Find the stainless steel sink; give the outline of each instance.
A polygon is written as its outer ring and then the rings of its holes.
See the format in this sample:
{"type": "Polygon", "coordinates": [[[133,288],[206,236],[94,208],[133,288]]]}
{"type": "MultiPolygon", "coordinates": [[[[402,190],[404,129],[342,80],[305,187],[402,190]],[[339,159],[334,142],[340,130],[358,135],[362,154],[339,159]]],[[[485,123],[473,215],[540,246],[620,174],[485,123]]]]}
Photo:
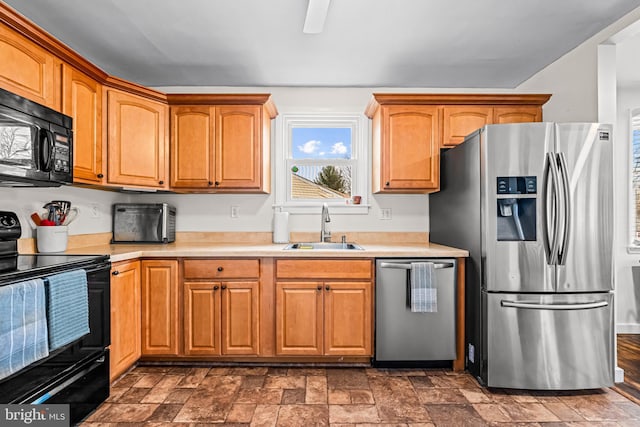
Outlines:
{"type": "Polygon", "coordinates": [[[354,243],[347,243],[349,242],[341,243],[319,242],[303,242],[301,243],[293,243],[286,246],[283,250],[363,250],[362,247],[354,243]]]}

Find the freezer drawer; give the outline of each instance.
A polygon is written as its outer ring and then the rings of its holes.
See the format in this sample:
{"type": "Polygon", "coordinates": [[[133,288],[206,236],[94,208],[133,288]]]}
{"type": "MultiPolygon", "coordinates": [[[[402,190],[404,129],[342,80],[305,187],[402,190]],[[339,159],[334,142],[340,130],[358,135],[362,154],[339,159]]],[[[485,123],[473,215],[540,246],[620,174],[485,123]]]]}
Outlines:
{"type": "Polygon", "coordinates": [[[486,306],[488,335],[487,340],[487,386],[494,387],[547,390],[562,389],[583,389],[608,387],[613,385],[614,372],[613,335],[613,293],[570,294],[525,294],[483,293],[483,302],[486,306]]]}
{"type": "Polygon", "coordinates": [[[376,263],[376,307],[375,360],[379,362],[385,361],[392,362],[443,361],[456,359],[455,339],[456,335],[456,259],[378,259],[376,263]],[[407,305],[407,279],[411,262],[435,262],[435,286],[437,290],[437,312],[429,313],[413,313],[407,305]]]}

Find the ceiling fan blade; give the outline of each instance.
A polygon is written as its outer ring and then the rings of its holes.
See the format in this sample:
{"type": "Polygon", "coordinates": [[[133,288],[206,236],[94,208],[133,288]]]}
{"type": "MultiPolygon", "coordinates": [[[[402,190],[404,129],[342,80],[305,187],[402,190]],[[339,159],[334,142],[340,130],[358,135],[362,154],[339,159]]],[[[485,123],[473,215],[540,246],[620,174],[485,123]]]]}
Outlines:
{"type": "Polygon", "coordinates": [[[303,32],[309,34],[316,34],[322,32],[327,14],[330,0],[309,0],[307,12],[303,29],[303,32]]]}

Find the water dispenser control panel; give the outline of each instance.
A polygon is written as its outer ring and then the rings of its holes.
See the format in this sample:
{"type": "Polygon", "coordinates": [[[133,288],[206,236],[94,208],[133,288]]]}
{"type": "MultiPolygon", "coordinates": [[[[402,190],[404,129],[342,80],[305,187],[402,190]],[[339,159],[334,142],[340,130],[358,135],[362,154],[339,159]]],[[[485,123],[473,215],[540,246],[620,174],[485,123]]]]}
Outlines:
{"type": "Polygon", "coordinates": [[[537,191],[537,178],[534,176],[522,176],[518,177],[497,177],[497,194],[535,194],[537,191]]]}

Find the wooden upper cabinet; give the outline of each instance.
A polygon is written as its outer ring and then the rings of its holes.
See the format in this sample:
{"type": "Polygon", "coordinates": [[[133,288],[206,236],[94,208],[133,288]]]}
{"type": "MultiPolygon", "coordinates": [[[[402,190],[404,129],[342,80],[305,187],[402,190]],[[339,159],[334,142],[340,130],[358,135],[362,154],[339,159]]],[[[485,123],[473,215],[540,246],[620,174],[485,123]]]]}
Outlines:
{"type": "Polygon", "coordinates": [[[49,52],[9,28],[5,24],[0,24],[0,87],[15,93],[36,102],[55,109],[60,109],[59,88],[55,87],[55,82],[59,74],[59,61],[49,52]]]}
{"type": "Polygon", "coordinates": [[[95,80],[85,74],[66,64],[63,64],[62,93],[62,113],[73,117],[73,130],[74,182],[93,184],[102,184],[104,177],[103,165],[102,102],[102,85],[95,80]]]}
{"type": "Polygon", "coordinates": [[[214,185],[214,122],[215,108],[211,106],[173,106],[171,112],[171,187],[198,188],[208,188],[214,185]]]}
{"type": "Polygon", "coordinates": [[[141,265],[141,300],[142,304],[141,319],[142,336],[141,349],[143,355],[178,355],[179,349],[179,323],[178,312],[179,308],[178,301],[178,260],[142,260],[141,265]]]}
{"type": "Polygon", "coordinates": [[[456,145],[462,142],[467,135],[487,124],[492,123],[493,117],[493,108],[485,106],[445,106],[443,109],[443,129],[442,146],[447,147],[456,145]]]}
{"type": "Polygon", "coordinates": [[[372,166],[373,174],[372,189],[374,193],[431,193],[439,190],[439,148],[450,148],[462,142],[467,135],[487,124],[542,121],[542,106],[552,95],[544,94],[415,94],[379,93],[373,95],[365,110],[365,115],[372,120],[372,166]]]}
{"type": "Polygon", "coordinates": [[[504,106],[494,108],[493,117],[493,123],[498,124],[514,123],[533,122],[538,122],[542,121],[542,106],[504,106]]]}
{"type": "Polygon", "coordinates": [[[112,89],[107,91],[108,101],[108,183],[126,186],[134,186],[158,188],[168,188],[167,176],[167,125],[168,107],[163,103],[151,100],[144,97],[112,89]]]}
{"type": "Polygon", "coordinates": [[[432,106],[394,106],[381,107],[381,143],[380,175],[374,178],[373,188],[375,192],[393,192],[397,190],[408,192],[427,192],[436,190],[439,185],[439,132],[438,109],[432,106]]]}
{"type": "Polygon", "coordinates": [[[192,192],[254,192],[268,193],[270,189],[270,151],[271,119],[276,118],[277,112],[268,94],[168,94],[167,98],[171,108],[171,188],[177,191],[192,192]]]}
{"type": "Polygon", "coordinates": [[[216,110],[216,150],[215,187],[222,189],[259,189],[261,184],[261,147],[262,143],[261,124],[261,106],[218,106],[216,110]]]}

